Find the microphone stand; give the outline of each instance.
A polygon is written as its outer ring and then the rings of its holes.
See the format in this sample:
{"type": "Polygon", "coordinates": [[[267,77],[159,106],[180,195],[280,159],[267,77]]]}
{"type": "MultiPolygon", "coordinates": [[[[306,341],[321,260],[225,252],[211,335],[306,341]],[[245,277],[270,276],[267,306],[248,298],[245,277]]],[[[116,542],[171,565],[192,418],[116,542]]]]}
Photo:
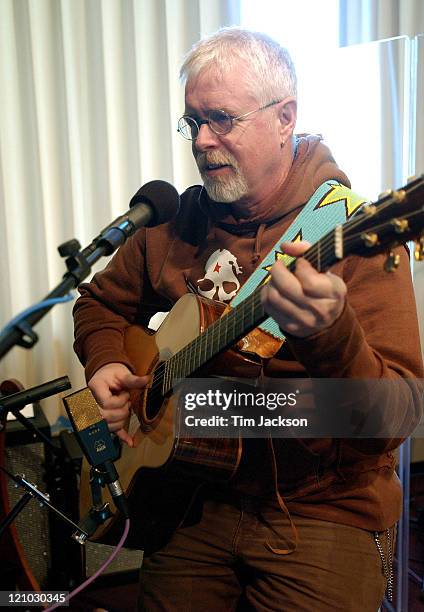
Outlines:
{"type": "Polygon", "coordinates": [[[43,442],[58,459],[63,460],[63,451],[56,446],[50,439],[27,418],[23,415],[20,411],[24,406],[72,388],[68,376],[64,376],[46,383],[9,395],[0,395],[0,434],[6,427],[7,417],[7,413],[11,412],[19,422],[32,432],[34,436],[43,442]]]}
{"type": "Polygon", "coordinates": [[[34,425],[31,421],[21,414],[20,410],[25,406],[32,403],[72,388],[68,376],[64,376],[46,383],[9,395],[0,395],[0,432],[6,428],[7,414],[10,411],[15,417],[21,423],[38,438],[44,442],[56,456],[63,458],[61,452],[45,434],[34,425]]]}
{"type": "MultiPolygon", "coordinates": [[[[66,258],[65,263],[68,270],[64,275],[62,281],[50,292],[45,297],[41,303],[62,297],[68,294],[70,290],[75,288],[90,274],[92,266],[103,256],[107,256],[113,253],[136,229],[135,225],[127,217],[123,216],[117,220],[117,225],[109,226],[85,248],[81,252],[81,246],[77,239],[69,240],[58,247],[60,256],[66,258]]],[[[34,332],[33,327],[39,321],[50,311],[54,304],[53,301],[47,305],[26,314],[20,320],[5,328],[0,334],[0,360],[15,344],[28,349],[33,347],[38,340],[38,335],[34,332]]]]}
{"type": "MultiPolygon", "coordinates": [[[[8,395],[0,395],[0,434],[4,435],[8,412],[12,413],[34,436],[42,441],[55,459],[49,466],[60,466],[60,475],[71,480],[71,466],[63,449],[56,446],[47,435],[19,412],[26,405],[56,394],[71,388],[69,378],[65,376],[37,386],[8,395]]],[[[36,499],[39,504],[46,507],[53,513],[54,518],[49,523],[50,534],[58,533],[60,520],[66,522],[72,529],[77,531],[80,537],[77,541],[84,542],[89,535],[83,528],[78,525],[52,503],[57,503],[60,497],[57,486],[57,477],[50,478],[50,484],[55,484],[57,488],[47,488],[54,498],[51,504],[50,495],[39,490],[38,486],[28,481],[24,474],[13,474],[0,465],[1,470],[14,482],[16,487],[21,487],[25,492],[0,523],[0,538],[32,499],[36,499]]],[[[80,569],[64,572],[61,565],[57,563],[49,569],[50,574],[55,572],[55,582],[67,586],[80,578],[82,570],[80,569]]],[[[69,558],[77,562],[76,568],[80,565],[80,552],[65,546],[69,558]]],[[[61,557],[62,553],[54,553],[54,555],[61,557]]]]}
{"type": "Polygon", "coordinates": [[[77,541],[83,543],[89,534],[87,533],[64,514],[50,503],[48,494],[44,493],[38,489],[36,485],[31,483],[25,479],[25,475],[14,475],[0,465],[0,469],[19,486],[21,486],[25,491],[25,493],[0,524],[0,538],[6,529],[15,519],[31,499],[35,498],[43,505],[52,511],[63,520],[73,527],[80,535],[81,540],[78,538],[73,538],[77,541]]]}
{"type": "MultiPolygon", "coordinates": [[[[13,475],[0,465],[0,468],[18,485],[22,486],[26,492],[0,525],[0,537],[3,532],[35,495],[42,503],[74,527],[75,531],[72,536],[78,543],[83,544],[96,531],[97,527],[105,522],[112,514],[108,505],[103,503],[101,497],[101,487],[105,486],[108,481],[107,474],[93,468],[91,482],[94,506],[83,520],[82,528],[49,503],[48,495],[41,493],[36,486],[25,480],[25,476],[13,475]]],[[[28,419],[21,414],[20,410],[26,405],[56,394],[71,388],[69,378],[65,376],[38,386],[9,395],[0,396],[0,432],[4,429],[7,418],[7,412],[11,412],[21,423],[37,437],[42,440],[59,460],[65,459],[63,450],[55,446],[51,440],[28,419]]]]}
{"type": "MultiPolygon", "coordinates": [[[[117,218],[109,225],[83,250],[76,238],[66,242],[58,247],[59,255],[65,258],[67,270],[59,284],[47,294],[43,301],[36,304],[14,319],[0,331],[0,359],[16,345],[29,349],[33,347],[39,339],[32,327],[45,316],[57,302],[75,288],[90,274],[92,266],[103,256],[111,255],[139,227],[148,224],[154,215],[154,209],[140,202],[134,202],[131,212],[117,218]]],[[[0,535],[15,519],[31,499],[35,497],[61,518],[74,528],[73,538],[82,545],[94,532],[98,525],[105,521],[110,514],[107,507],[96,507],[84,521],[87,526],[80,527],[50,503],[48,496],[38,491],[37,487],[26,481],[24,476],[14,476],[2,468],[17,485],[25,488],[25,493],[0,525],[0,535]]],[[[18,411],[25,405],[71,387],[68,378],[64,377],[46,385],[9,396],[2,396],[0,391],[0,435],[5,426],[7,413],[9,409],[22,424],[45,443],[59,461],[63,462],[65,458],[64,449],[58,449],[44,433],[39,430],[18,411]],[[54,384],[62,381],[57,389],[54,384]]]]}

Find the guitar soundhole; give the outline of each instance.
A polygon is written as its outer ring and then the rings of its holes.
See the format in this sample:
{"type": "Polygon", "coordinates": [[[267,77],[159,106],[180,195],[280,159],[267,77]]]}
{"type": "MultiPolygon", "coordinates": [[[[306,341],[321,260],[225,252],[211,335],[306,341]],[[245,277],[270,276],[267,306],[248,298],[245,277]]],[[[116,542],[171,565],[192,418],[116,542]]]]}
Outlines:
{"type": "Polygon", "coordinates": [[[160,412],[164,399],[162,392],[162,384],[163,378],[156,372],[153,377],[152,387],[150,389],[147,395],[146,407],[145,408],[146,421],[151,422],[155,420],[160,412]]]}

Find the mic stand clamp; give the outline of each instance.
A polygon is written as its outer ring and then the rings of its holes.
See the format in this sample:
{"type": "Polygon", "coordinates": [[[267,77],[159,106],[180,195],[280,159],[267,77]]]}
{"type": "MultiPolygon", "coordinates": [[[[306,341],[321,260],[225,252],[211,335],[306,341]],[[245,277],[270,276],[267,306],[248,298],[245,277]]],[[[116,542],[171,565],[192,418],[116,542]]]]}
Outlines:
{"type": "Polygon", "coordinates": [[[72,239],[62,244],[58,248],[59,253],[65,260],[67,271],[63,276],[62,280],[41,302],[46,302],[46,306],[30,311],[20,321],[9,328],[6,326],[5,330],[0,332],[0,360],[13,346],[18,345],[28,349],[33,347],[38,340],[38,336],[33,329],[34,325],[44,317],[51,309],[56,299],[64,296],[81,283],[89,274],[93,264],[97,262],[102,256],[111,254],[125,239],[125,233],[117,229],[113,232],[111,228],[105,235],[101,234],[82,250],[78,240],[72,239]],[[113,236],[113,240],[109,239],[109,234],[113,236]]]}
{"type": "Polygon", "coordinates": [[[84,545],[87,539],[93,535],[98,530],[96,529],[112,516],[109,504],[107,502],[98,507],[92,507],[87,515],[81,521],[77,531],[72,534],[72,538],[82,545],[84,545]]]}
{"type": "Polygon", "coordinates": [[[65,259],[65,263],[69,273],[73,275],[78,283],[88,276],[91,270],[91,267],[86,257],[81,250],[81,245],[77,239],[74,238],[58,246],[58,251],[61,257],[65,259]]]}
{"type": "Polygon", "coordinates": [[[70,519],[51,504],[49,500],[49,495],[39,490],[36,485],[33,484],[26,480],[25,475],[14,475],[0,465],[0,469],[3,471],[15,482],[15,486],[20,486],[25,490],[25,494],[23,496],[0,524],[0,537],[5,530],[12,522],[20,512],[32,498],[36,498],[39,502],[41,506],[45,506],[56,514],[62,519],[73,527],[79,532],[81,536],[88,536],[83,529],[78,526],[70,519]]]}
{"type": "Polygon", "coordinates": [[[85,544],[87,538],[93,535],[100,525],[113,516],[110,506],[108,502],[103,502],[102,494],[102,490],[106,485],[109,479],[107,473],[99,470],[92,466],[90,470],[90,485],[93,505],[86,516],[81,520],[79,531],[84,533],[75,532],[72,537],[81,544],[85,544]]]}

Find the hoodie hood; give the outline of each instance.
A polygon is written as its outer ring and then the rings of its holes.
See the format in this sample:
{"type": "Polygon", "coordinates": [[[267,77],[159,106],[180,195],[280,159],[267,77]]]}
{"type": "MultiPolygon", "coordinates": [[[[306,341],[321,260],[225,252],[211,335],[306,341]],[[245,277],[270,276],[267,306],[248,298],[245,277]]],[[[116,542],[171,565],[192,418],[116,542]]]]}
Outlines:
{"type": "Polygon", "coordinates": [[[262,201],[250,209],[249,219],[238,219],[233,213],[231,204],[215,202],[208,197],[206,190],[202,188],[199,198],[199,203],[202,210],[209,218],[213,224],[224,228],[237,234],[242,234],[256,231],[260,225],[271,225],[297,208],[301,208],[305,204],[320,185],[327,180],[334,179],[339,181],[344,185],[350,188],[350,182],[346,175],[337,165],[328,147],[323,143],[321,135],[312,135],[302,134],[295,137],[295,153],[292,165],[286,178],[278,193],[272,195],[272,199],[262,201]]]}

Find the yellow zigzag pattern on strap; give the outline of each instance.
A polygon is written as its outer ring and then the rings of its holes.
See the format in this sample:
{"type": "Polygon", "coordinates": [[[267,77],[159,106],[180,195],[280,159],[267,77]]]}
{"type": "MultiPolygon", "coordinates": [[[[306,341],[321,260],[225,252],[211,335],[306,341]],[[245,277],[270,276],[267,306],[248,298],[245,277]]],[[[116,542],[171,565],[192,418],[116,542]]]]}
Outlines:
{"type": "MultiPolygon", "coordinates": [[[[354,193],[335,179],[323,182],[314,193],[291,225],[267,255],[262,265],[255,270],[232,301],[230,305],[235,306],[248,296],[256,287],[270,281],[270,271],[275,261],[282,261],[287,267],[294,258],[282,251],[280,245],[282,241],[295,234],[291,241],[296,243],[304,238],[314,244],[339,223],[344,223],[349,220],[360,207],[368,201],[354,193]],[[335,208],[328,210],[324,213],[323,209],[334,204],[335,208]],[[315,210],[319,214],[315,222],[315,210]]],[[[272,318],[268,318],[258,327],[279,340],[284,340],[284,335],[272,318]]]]}
{"type": "MultiPolygon", "coordinates": [[[[339,183],[333,185],[329,185],[329,189],[317,204],[313,210],[317,210],[326,206],[342,203],[345,207],[347,221],[358,209],[358,208],[367,202],[364,198],[354,193],[350,189],[339,183]]],[[[275,261],[280,260],[287,266],[296,258],[288,255],[286,253],[279,251],[274,251],[275,261]]],[[[262,267],[268,274],[262,282],[261,284],[266,284],[271,279],[270,271],[272,267],[272,264],[262,267]]],[[[297,242],[302,240],[302,230],[300,230],[292,241],[293,242],[297,242]]]]}
{"type": "MultiPolygon", "coordinates": [[[[279,260],[283,261],[283,262],[286,267],[296,258],[293,256],[291,256],[281,251],[274,251],[275,261],[279,260]]],[[[270,281],[271,276],[270,272],[274,262],[271,264],[267,265],[262,268],[269,273],[265,278],[261,284],[265,284],[270,281]]],[[[291,242],[298,242],[302,240],[302,230],[300,230],[295,237],[291,242]]]]}
{"type": "Polygon", "coordinates": [[[357,210],[360,206],[367,202],[364,198],[356,194],[342,184],[339,183],[335,185],[331,185],[328,191],[318,203],[315,207],[314,210],[333,204],[343,202],[346,210],[346,220],[348,220],[357,210]]]}

